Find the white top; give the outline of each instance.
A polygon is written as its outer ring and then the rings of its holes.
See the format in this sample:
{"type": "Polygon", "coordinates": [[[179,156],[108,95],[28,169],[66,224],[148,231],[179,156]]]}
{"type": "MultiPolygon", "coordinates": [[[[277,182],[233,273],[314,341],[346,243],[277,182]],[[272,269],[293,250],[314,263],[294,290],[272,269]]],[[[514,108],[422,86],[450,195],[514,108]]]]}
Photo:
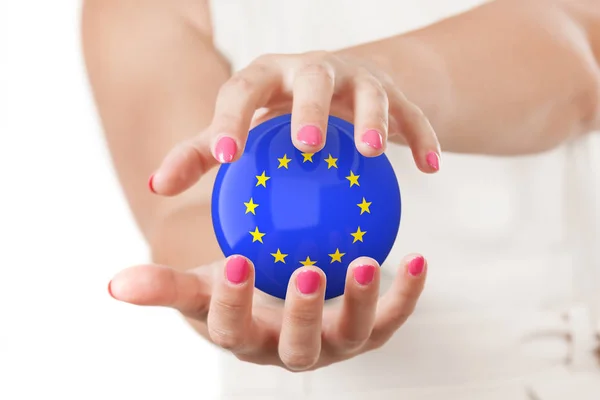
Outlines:
{"type": "MultiPolygon", "coordinates": [[[[384,268],[386,284],[402,255],[415,251],[423,253],[429,260],[428,284],[415,313],[383,349],[310,373],[293,374],[278,368],[246,364],[227,354],[222,357],[222,399],[398,399],[403,397],[413,399],[526,399],[529,393],[543,400],[564,398],[561,392],[578,399],[600,398],[600,378],[593,377],[592,342],[590,319],[573,297],[573,253],[564,239],[565,195],[566,152],[564,148],[544,155],[506,159],[444,154],[441,173],[429,177],[417,170],[407,148],[392,146],[387,153],[397,173],[403,197],[403,218],[397,243],[384,268]],[[574,379],[574,365],[581,371],[574,379]]],[[[220,0],[211,2],[217,45],[238,70],[263,53],[293,53],[319,49],[332,50],[396,34],[422,26],[483,2],[474,0],[416,0],[412,1],[371,0],[367,2],[336,0],[220,0]]]]}

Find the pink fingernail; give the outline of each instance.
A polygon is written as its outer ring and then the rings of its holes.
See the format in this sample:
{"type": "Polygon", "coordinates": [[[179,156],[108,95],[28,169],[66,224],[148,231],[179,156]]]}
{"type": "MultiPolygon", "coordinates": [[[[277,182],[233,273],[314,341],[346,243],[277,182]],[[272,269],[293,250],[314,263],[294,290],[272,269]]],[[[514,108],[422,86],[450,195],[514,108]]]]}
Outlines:
{"type": "Polygon", "coordinates": [[[422,256],[418,256],[411,260],[408,266],[408,271],[411,275],[416,277],[421,275],[423,271],[424,267],[424,259],[422,256]]]}
{"type": "Polygon", "coordinates": [[[317,291],[320,285],[320,275],[316,272],[312,270],[301,271],[297,276],[296,281],[298,290],[303,294],[311,294],[317,291]]]}
{"type": "Polygon", "coordinates": [[[109,281],[108,286],[108,291],[109,295],[113,298],[115,298],[112,292],[111,287],[112,281],[113,280],[109,281]]]}
{"type": "Polygon", "coordinates": [[[439,169],[439,158],[436,152],[430,151],[426,156],[426,161],[428,165],[436,171],[440,170],[439,169]]]}
{"type": "Polygon", "coordinates": [[[247,260],[243,257],[239,256],[235,256],[230,258],[227,262],[226,267],[226,274],[227,280],[234,284],[240,284],[246,281],[248,277],[249,268],[247,260]]]}
{"type": "Polygon", "coordinates": [[[364,143],[373,148],[378,150],[382,148],[382,139],[381,135],[378,131],[374,130],[369,130],[363,134],[362,139],[363,143],[364,143]]]}
{"type": "Polygon", "coordinates": [[[151,192],[156,194],[156,192],[153,186],[154,175],[155,174],[151,175],[148,182],[148,186],[151,192]]]}
{"type": "Polygon", "coordinates": [[[224,136],[217,143],[215,149],[216,157],[219,162],[224,163],[228,163],[232,161],[237,151],[237,144],[232,138],[224,136]]]}
{"type": "Polygon", "coordinates": [[[321,131],[318,127],[311,125],[306,125],[299,130],[297,134],[298,140],[304,144],[312,146],[316,146],[320,144],[322,139],[321,131]]]}
{"type": "Polygon", "coordinates": [[[371,283],[373,280],[375,272],[375,267],[371,265],[366,265],[362,266],[354,267],[353,272],[355,280],[361,285],[365,286],[371,283]]]}

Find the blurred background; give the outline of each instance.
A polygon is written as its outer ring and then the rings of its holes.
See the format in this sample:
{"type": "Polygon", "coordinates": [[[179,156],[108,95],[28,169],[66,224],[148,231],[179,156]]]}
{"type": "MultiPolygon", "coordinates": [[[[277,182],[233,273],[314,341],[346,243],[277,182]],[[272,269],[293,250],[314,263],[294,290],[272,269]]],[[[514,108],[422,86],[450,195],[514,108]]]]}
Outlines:
{"type": "Polygon", "coordinates": [[[143,309],[117,303],[108,296],[107,287],[109,280],[118,270],[148,260],[147,249],[134,224],[113,172],[87,83],[79,42],[79,1],[24,1],[0,0],[0,232],[0,400],[55,398],[74,399],[198,399],[197,387],[206,387],[206,399],[212,399],[216,384],[216,352],[188,328],[176,314],[161,309],[143,309]]]}
{"type": "MultiPolygon", "coordinates": [[[[214,399],[218,390],[219,357],[217,351],[198,338],[176,313],[166,310],[134,307],[111,300],[106,287],[115,272],[148,259],[147,248],[133,222],[112,168],[87,82],[79,42],[79,1],[0,1],[0,399],[35,399],[56,396],[62,399],[197,399],[199,386],[204,388],[203,398],[214,399]]],[[[435,231],[423,230],[414,234],[405,229],[397,253],[431,250],[430,264],[441,265],[461,253],[461,262],[477,267],[484,257],[504,268],[545,268],[549,259],[557,264],[553,271],[583,289],[576,300],[597,300],[593,283],[600,279],[598,251],[598,195],[600,162],[597,151],[599,144],[597,137],[543,155],[506,160],[446,155],[444,173],[463,178],[446,181],[436,176],[430,189],[442,197],[406,196],[405,209],[426,208],[437,224],[435,231]],[[583,273],[571,275],[571,266],[583,273]],[[434,206],[442,198],[444,207],[434,206]],[[474,160],[481,168],[472,168],[474,160]]],[[[481,286],[480,297],[472,293],[447,304],[448,309],[459,308],[465,301],[485,305],[494,301],[481,286]]],[[[452,279],[464,279],[450,268],[431,278],[431,287],[442,291],[452,279]]],[[[532,287],[526,278],[520,282],[501,282],[517,292],[542,292],[543,281],[532,287]]],[[[406,213],[404,226],[418,226],[420,213],[406,213]]],[[[405,175],[401,183],[409,186],[417,175],[405,175]]],[[[570,300],[574,293],[559,293],[559,298],[570,300]]],[[[405,168],[412,168],[410,159],[404,151],[405,168]]],[[[469,285],[476,292],[479,283],[474,277],[469,285]]]]}

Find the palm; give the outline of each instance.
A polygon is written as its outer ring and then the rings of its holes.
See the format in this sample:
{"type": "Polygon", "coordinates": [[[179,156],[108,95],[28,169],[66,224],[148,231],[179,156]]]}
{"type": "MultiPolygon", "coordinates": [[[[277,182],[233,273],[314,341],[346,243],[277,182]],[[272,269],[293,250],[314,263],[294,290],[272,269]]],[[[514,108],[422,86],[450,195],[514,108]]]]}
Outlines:
{"type": "Polygon", "coordinates": [[[113,279],[109,289],[115,299],[139,305],[172,307],[202,325],[201,333],[214,343],[233,352],[238,358],[260,364],[278,365],[293,370],[303,370],[321,367],[353,356],[359,353],[382,345],[405,320],[410,315],[423,288],[426,266],[422,257],[418,256],[404,261],[390,290],[379,300],[379,269],[374,259],[360,258],[350,263],[344,296],[324,303],[325,276],[317,267],[301,268],[320,275],[321,285],[313,294],[303,294],[297,289],[299,270],[292,276],[285,301],[273,298],[255,289],[253,268],[250,262],[247,279],[242,283],[233,285],[226,277],[227,260],[183,272],[159,265],[142,265],[124,270],[113,279]],[[358,283],[357,272],[367,267],[375,267],[371,281],[365,284],[358,283]],[[419,272],[415,270],[415,260],[421,263],[419,272]]]}

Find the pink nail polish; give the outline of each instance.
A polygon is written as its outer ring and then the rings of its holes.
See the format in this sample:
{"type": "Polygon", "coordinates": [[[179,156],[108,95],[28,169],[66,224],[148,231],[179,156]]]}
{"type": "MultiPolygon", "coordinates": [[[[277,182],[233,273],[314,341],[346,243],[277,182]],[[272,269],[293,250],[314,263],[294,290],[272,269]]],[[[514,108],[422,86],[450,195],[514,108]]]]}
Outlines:
{"type": "Polygon", "coordinates": [[[366,265],[362,266],[354,267],[353,272],[355,280],[361,285],[365,286],[371,283],[373,280],[375,272],[375,267],[371,265],[366,265]]]}
{"type": "Polygon", "coordinates": [[[297,275],[296,282],[298,290],[303,294],[311,294],[317,291],[320,285],[320,275],[316,272],[312,270],[307,270],[301,272],[297,275]]]}
{"type": "Polygon", "coordinates": [[[231,138],[226,136],[219,139],[216,145],[215,150],[217,160],[222,163],[227,163],[231,162],[234,158],[236,154],[237,150],[237,143],[231,138]]]}
{"type": "Polygon", "coordinates": [[[227,262],[226,267],[226,276],[227,280],[234,284],[240,284],[246,281],[248,277],[249,268],[247,260],[243,257],[239,256],[235,256],[230,258],[227,262]]]}
{"type": "Polygon", "coordinates": [[[426,161],[428,165],[436,171],[440,170],[439,169],[439,158],[436,152],[430,151],[426,156],[426,161]]]}
{"type": "Polygon", "coordinates": [[[108,287],[108,292],[111,297],[114,298],[114,296],[111,289],[112,279],[110,282],[109,280],[108,287]]]}
{"type": "Polygon", "coordinates": [[[298,140],[304,144],[312,146],[316,146],[320,144],[322,139],[321,131],[318,127],[311,125],[306,125],[299,130],[297,134],[298,140]]]}
{"type": "Polygon", "coordinates": [[[382,148],[382,139],[381,135],[378,131],[374,130],[368,130],[363,134],[362,139],[363,143],[364,143],[373,148],[378,150],[382,148]]]}
{"type": "Polygon", "coordinates": [[[154,175],[155,174],[151,175],[148,181],[148,186],[151,192],[156,194],[156,192],[153,186],[154,175]]]}
{"type": "Polygon", "coordinates": [[[418,256],[411,260],[408,266],[408,271],[411,275],[416,277],[421,275],[423,271],[424,267],[424,259],[422,256],[418,256]]]}

